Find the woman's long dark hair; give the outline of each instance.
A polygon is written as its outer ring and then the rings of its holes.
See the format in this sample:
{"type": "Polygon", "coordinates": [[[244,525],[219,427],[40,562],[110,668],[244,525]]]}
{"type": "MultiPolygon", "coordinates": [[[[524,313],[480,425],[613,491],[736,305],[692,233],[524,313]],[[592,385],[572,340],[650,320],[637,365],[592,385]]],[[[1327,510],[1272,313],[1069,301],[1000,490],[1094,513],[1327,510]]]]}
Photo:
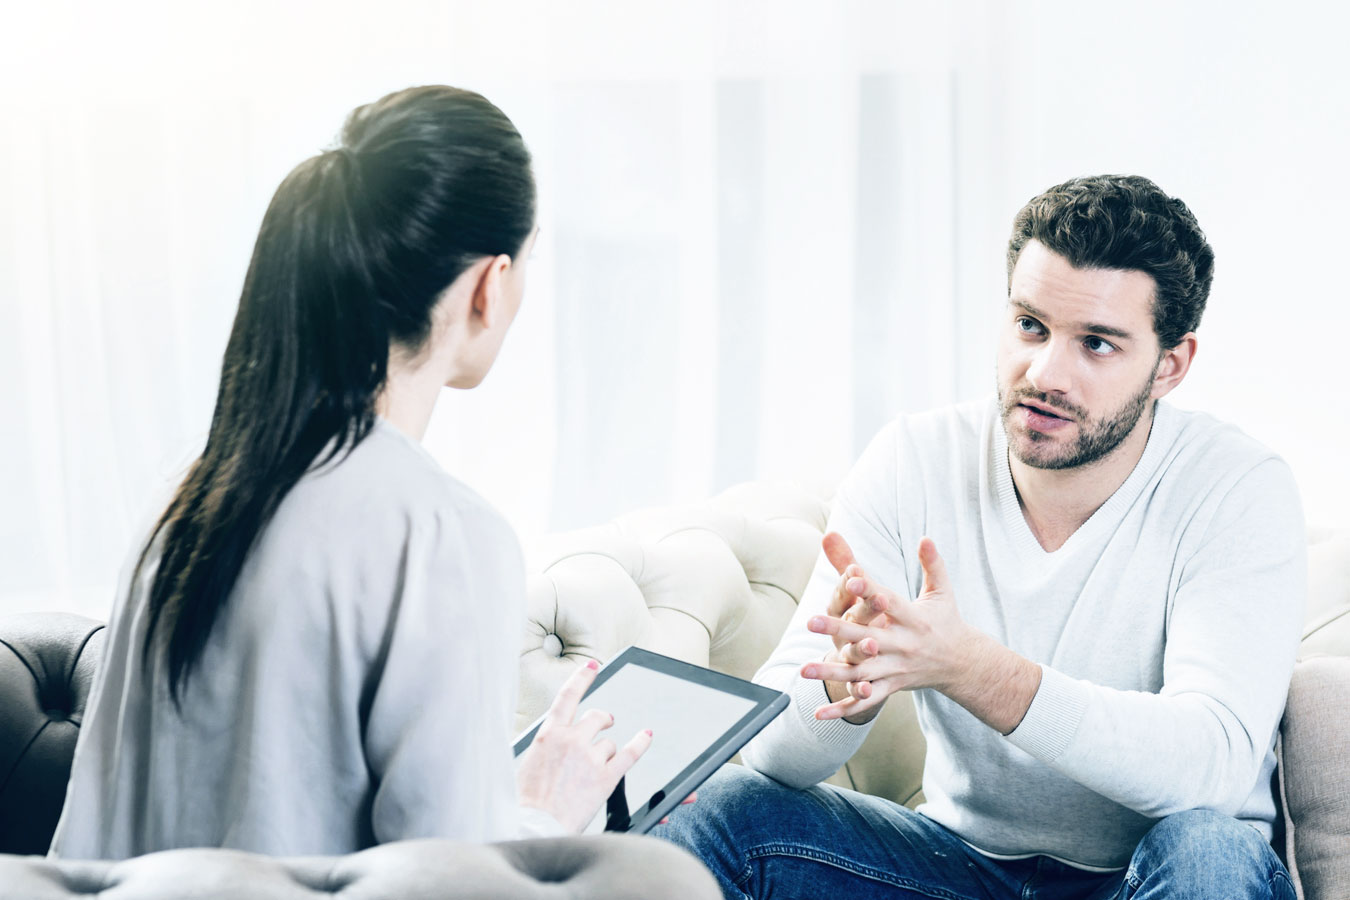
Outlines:
{"type": "Polygon", "coordinates": [[[407,89],[355,110],[345,122],[339,147],[303,161],[282,181],[263,218],[225,355],[208,441],[147,540],[133,576],[135,585],[157,538],[162,544],[148,597],[149,620],[142,654],[148,666],[161,645],[175,702],[203,649],[252,545],[286,494],[308,469],[355,447],[373,428],[376,396],[384,385],[391,341],[414,351],[428,339],[433,308],[442,292],[475,260],[496,254],[518,255],[534,226],[535,189],[526,145],[508,118],[481,95],[443,85],[407,89]]]}

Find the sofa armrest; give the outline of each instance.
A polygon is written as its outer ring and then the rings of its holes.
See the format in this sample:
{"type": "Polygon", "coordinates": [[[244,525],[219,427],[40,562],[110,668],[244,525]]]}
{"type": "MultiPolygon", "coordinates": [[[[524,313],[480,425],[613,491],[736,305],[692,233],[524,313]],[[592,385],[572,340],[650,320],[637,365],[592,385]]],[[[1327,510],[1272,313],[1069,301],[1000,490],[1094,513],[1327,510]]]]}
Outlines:
{"type": "Polygon", "coordinates": [[[828,501],[806,490],[782,484],[753,483],[735,487],[710,500],[685,506],[640,510],[600,526],[547,536],[528,549],[527,624],[521,659],[521,684],[516,723],[521,731],[542,713],[571,670],[587,659],[607,660],[631,644],[749,680],[779,640],[808,581],[828,514],[828,501]]]}
{"type": "Polygon", "coordinates": [[[1326,900],[1350,896],[1350,722],[1346,714],[1350,707],[1350,658],[1340,656],[1307,659],[1296,664],[1281,732],[1279,785],[1284,816],[1286,861],[1299,889],[1299,897],[1308,900],[1326,900]]]}

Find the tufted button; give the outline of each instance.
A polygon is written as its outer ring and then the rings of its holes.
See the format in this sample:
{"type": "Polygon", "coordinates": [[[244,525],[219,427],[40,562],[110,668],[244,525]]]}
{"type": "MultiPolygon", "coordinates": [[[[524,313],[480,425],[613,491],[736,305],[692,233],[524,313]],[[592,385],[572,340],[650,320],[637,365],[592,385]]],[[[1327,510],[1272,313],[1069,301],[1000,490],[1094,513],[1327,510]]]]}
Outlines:
{"type": "Polygon", "coordinates": [[[554,657],[562,657],[563,645],[562,641],[558,635],[554,633],[549,633],[543,638],[542,648],[545,653],[554,657]]]}
{"type": "Polygon", "coordinates": [[[69,719],[73,709],[74,699],[68,682],[53,680],[39,684],[39,696],[38,701],[48,717],[57,721],[63,721],[69,719]]]}

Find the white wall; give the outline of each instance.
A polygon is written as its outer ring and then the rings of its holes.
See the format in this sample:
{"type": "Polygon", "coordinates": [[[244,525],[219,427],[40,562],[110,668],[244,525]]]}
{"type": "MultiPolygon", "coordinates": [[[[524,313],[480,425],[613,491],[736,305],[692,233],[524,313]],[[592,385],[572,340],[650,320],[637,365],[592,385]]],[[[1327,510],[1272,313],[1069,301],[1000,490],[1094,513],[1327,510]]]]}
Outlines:
{"type": "Polygon", "coordinates": [[[1200,329],[1198,358],[1185,383],[1172,396],[1177,405],[1203,409],[1236,423],[1286,457],[1296,473],[1310,521],[1346,527],[1350,482],[1344,462],[1350,442],[1350,381],[1344,337],[1350,334],[1350,293],[1343,268],[1350,237],[1350,68],[1343,40],[1350,27],[1350,7],[1334,2],[1146,2],[1110,4],[1041,0],[1008,20],[1004,190],[995,201],[1010,213],[1036,191],[1072,175],[1107,172],[1143,173],[1189,204],[1216,250],[1215,285],[1200,329]]]}

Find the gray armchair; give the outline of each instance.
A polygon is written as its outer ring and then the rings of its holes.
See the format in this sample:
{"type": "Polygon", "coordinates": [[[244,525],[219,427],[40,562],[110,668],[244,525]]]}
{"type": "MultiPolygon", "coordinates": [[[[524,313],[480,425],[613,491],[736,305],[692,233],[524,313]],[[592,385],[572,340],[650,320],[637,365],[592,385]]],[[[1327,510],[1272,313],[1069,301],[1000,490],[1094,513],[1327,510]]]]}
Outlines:
{"type": "Polygon", "coordinates": [[[117,862],[58,860],[44,858],[60,813],[82,714],[94,680],[102,650],[103,624],[75,615],[30,613],[0,617],[0,896],[7,898],[71,898],[116,889],[115,896],[129,900],[207,898],[218,900],[278,900],[336,893],[349,900],[390,897],[402,900],[453,900],[459,898],[544,898],[575,897],[715,899],[721,894],[703,866],[682,850],[654,838],[623,835],[545,839],[479,845],[439,840],[402,841],[339,857],[276,858],[219,849],[173,850],[117,862]]]}

